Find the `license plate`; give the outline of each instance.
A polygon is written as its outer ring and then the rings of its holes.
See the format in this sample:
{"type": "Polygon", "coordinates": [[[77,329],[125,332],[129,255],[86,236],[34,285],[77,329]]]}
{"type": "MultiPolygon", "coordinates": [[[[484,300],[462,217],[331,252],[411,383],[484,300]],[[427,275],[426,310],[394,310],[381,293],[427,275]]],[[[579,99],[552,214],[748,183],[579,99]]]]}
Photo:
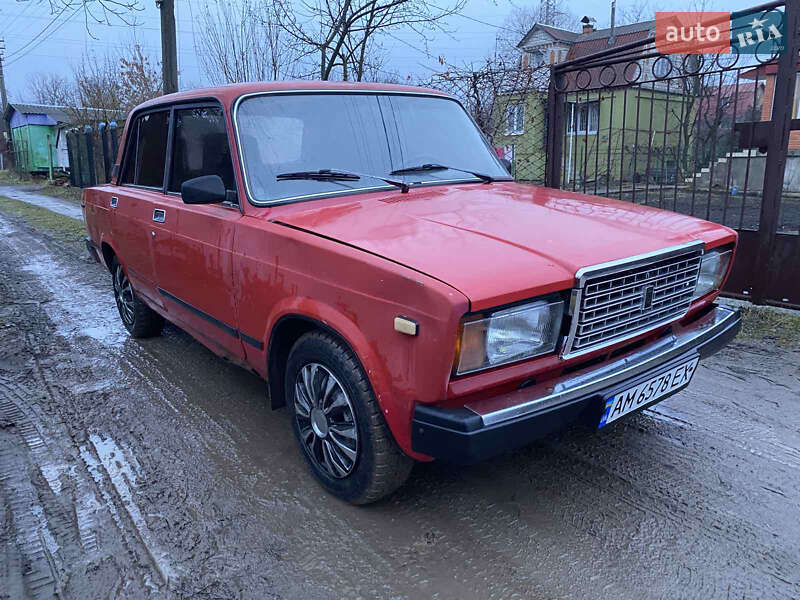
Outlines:
{"type": "Polygon", "coordinates": [[[606,401],[604,413],[598,427],[602,427],[622,417],[631,412],[649,404],[653,403],[666,396],[689,384],[699,362],[699,357],[696,357],[648,380],[636,386],[616,394],[606,401]]]}

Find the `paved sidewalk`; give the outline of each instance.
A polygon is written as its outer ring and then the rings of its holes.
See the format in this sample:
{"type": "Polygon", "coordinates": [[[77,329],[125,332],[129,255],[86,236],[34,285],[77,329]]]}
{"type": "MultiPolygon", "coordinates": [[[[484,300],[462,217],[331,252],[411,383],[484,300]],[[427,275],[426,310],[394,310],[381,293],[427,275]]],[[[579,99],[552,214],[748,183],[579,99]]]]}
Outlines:
{"type": "Polygon", "coordinates": [[[71,202],[54,197],[35,193],[35,191],[27,191],[15,186],[0,186],[0,195],[30,204],[42,207],[62,215],[83,221],[83,216],[81,207],[71,202]]]}

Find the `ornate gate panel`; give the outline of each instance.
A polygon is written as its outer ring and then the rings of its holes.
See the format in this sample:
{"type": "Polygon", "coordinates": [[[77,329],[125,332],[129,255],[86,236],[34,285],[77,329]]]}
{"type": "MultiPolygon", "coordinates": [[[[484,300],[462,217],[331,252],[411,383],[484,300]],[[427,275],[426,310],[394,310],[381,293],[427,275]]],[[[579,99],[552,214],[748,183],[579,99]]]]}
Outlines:
{"type": "Polygon", "coordinates": [[[798,118],[798,63],[800,8],[796,2],[773,2],[731,15],[735,24],[744,22],[743,16],[777,13],[783,17],[783,51],[770,54],[662,54],[656,50],[653,35],[552,66],[548,96],[547,185],[654,206],[710,220],[735,228],[740,234],[740,245],[734,269],[725,292],[759,302],[800,307],[800,122],[798,118]]]}

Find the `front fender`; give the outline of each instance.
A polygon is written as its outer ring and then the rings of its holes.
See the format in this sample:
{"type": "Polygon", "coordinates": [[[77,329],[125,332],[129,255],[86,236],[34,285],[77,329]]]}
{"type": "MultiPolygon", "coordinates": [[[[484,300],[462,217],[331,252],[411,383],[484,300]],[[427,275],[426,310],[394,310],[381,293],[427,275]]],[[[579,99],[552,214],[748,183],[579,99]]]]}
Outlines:
{"type": "MultiPolygon", "coordinates": [[[[413,406],[405,406],[406,402],[399,402],[393,395],[390,377],[375,345],[349,316],[336,308],[325,303],[308,297],[293,297],[284,299],[276,305],[270,313],[263,339],[267,340],[265,359],[270,362],[275,333],[286,319],[300,319],[341,338],[351,350],[359,361],[369,380],[379,405],[389,427],[403,451],[419,460],[424,460],[428,458],[412,452],[410,445],[410,423],[413,412],[413,406]]],[[[268,381],[273,379],[279,374],[270,372],[270,365],[267,363],[268,381]]],[[[282,378],[276,385],[283,385],[282,378]]]]}

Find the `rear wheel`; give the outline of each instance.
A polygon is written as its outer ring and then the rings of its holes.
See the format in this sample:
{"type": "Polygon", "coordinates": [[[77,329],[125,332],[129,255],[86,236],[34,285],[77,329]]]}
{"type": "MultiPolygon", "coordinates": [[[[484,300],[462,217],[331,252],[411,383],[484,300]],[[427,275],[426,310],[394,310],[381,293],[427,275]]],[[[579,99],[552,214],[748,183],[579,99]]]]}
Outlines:
{"type": "Polygon", "coordinates": [[[164,319],[140,300],[135,294],[128,278],[122,266],[116,257],[112,260],[112,274],[114,294],[118,310],[123,323],[133,338],[143,338],[155,336],[161,333],[164,325],[164,319]]]}
{"type": "Polygon", "coordinates": [[[323,332],[312,332],[304,335],[296,342],[290,353],[285,378],[285,392],[293,411],[293,429],[307,463],[316,477],[329,492],[351,503],[362,504],[373,502],[393,492],[406,481],[414,462],[398,448],[388,429],[367,377],[353,353],[337,339],[323,332]]]}

